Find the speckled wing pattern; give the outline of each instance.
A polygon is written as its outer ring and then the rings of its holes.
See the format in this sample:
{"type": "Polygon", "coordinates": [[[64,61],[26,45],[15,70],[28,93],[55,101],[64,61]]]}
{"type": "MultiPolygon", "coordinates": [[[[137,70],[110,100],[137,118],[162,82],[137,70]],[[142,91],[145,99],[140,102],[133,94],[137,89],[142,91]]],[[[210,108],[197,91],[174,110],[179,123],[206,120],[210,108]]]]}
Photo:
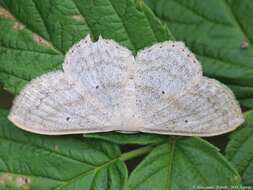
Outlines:
{"type": "Polygon", "coordinates": [[[100,38],[97,42],[92,42],[89,35],[69,49],[65,57],[62,71],[51,72],[35,79],[28,84],[15,99],[9,118],[15,125],[25,130],[36,133],[52,135],[86,133],[113,131],[126,132],[141,132],[174,135],[197,136],[211,136],[226,133],[236,128],[244,121],[239,105],[230,89],[216,80],[202,76],[202,69],[200,63],[182,42],[169,41],[155,44],[141,51],[134,57],[128,49],[121,46],[112,40],[100,38]]]}
{"type": "Polygon", "coordinates": [[[211,136],[225,133],[234,129],[240,125],[243,121],[243,117],[239,105],[230,89],[216,80],[207,78],[202,76],[202,72],[201,65],[195,57],[182,42],[173,42],[169,41],[153,45],[139,52],[136,57],[136,94],[139,111],[144,122],[144,126],[141,130],[142,132],[191,136],[211,136]]]}

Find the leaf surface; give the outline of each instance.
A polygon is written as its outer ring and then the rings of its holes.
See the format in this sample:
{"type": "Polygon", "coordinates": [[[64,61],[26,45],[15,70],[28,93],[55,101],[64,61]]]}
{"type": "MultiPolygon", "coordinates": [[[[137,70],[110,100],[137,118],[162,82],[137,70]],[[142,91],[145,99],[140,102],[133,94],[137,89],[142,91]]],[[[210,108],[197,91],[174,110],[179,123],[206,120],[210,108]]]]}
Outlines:
{"type": "Polygon", "coordinates": [[[128,186],[128,190],[144,190],[151,189],[168,190],[203,189],[210,188],[216,189],[216,186],[223,186],[230,187],[240,184],[240,176],[236,171],[217,150],[217,149],[205,141],[198,138],[186,138],[178,140],[173,140],[169,139],[168,142],[154,148],[152,152],[147,156],[144,159],[131,174],[129,179],[128,186]]]}
{"type": "Polygon", "coordinates": [[[185,41],[187,45],[197,56],[203,66],[205,75],[218,79],[231,87],[234,92],[239,99],[242,105],[249,108],[253,108],[253,23],[252,19],[253,15],[253,1],[247,0],[243,0],[239,1],[235,0],[214,0],[210,1],[194,0],[147,0],[145,1],[154,12],[168,27],[177,40],[181,40],[185,41]]]}
{"type": "Polygon", "coordinates": [[[241,174],[243,182],[245,185],[249,185],[253,186],[253,147],[252,149],[253,141],[253,111],[250,111],[245,113],[245,120],[246,120],[242,127],[237,130],[230,136],[230,140],[226,148],[226,156],[230,162],[231,161],[234,164],[240,174],[241,174]]]}

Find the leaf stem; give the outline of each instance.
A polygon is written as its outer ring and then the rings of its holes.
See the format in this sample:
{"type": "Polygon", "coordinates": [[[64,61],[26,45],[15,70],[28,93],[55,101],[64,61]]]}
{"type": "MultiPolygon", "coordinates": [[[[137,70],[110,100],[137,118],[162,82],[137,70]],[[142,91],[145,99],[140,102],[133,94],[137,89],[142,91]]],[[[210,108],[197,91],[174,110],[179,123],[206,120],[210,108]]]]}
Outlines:
{"type": "Polygon", "coordinates": [[[120,160],[124,161],[132,159],[136,157],[138,157],[142,155],[146,154],[153,150],[154,146],[150,145],[148,146],[146,146],[141,148],[135,149],[135,150],[124,153],[120,156],[120,160]]]}

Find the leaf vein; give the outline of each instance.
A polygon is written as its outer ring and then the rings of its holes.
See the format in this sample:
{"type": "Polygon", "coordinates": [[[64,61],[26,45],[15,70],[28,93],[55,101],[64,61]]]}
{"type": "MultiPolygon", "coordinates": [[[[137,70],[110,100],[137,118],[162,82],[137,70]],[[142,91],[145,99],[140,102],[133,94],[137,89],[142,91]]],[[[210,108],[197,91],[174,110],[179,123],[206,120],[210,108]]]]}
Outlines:
{"type": "Polygon", "coordinates": [[[53,53],[38,51],[34,49],[32,50],[19,48],[15,47],[5,46],[2,44],[1,43],[0,48],[3,48],[8,49],[16,51],[20,51],[25,52],[23,51],[30,53],[43,54],[57,56],[61,56],[61,54],[53,53]]]}
{"type": "Polygon", "coordinates": [[[32,33],[36,35],[44,41],[48,43],[46,44],[50,44],[51,48],[52,48],[60,54],[63,54],[63,52],[56,47],[49,41],[47,40],[36,32],[34,31],[23,22],[13,15],[11,11],[9,10],[7,6],[4,7],[6,8],[1,7],[10,13],[13,18],[15,18],[15,20],[22,24],[32,33]]]}
{"type": "Polygon", "coordinates": [[[219,22],[219,20],[214,20],[208,17],[203,14],[201,14],[196,10],[189,6],[188,6],[177,0],[175,0],[177,1],[173,0],[173,2],[190,11],[197,16],[205,20],[206,21],[210,22],[209,23],[221,25],[226,26],[231,26],[231,24],[223,22],[219,22]]]}
{"type": "Polygon", "coordinates": [[[139,50],[138,49],[136,45],[132,39],[131,38],[130,34],[128,30],[128,28],[125,23],[123,18],[122,18],[117,10],[111,1],[111,0],[108,1],[110,2],[112,9],[113,7],[114,12],[116,13],[118,17],[121,21],[123,27],[128,37],[129,41],[132,45],[135,51],[139,50]]]}
{"type": "Polygon", "coordinates": [[[38,14],[40,17],[42,21],[42,23],[44,27],[46,30],[49,40],[50,42],[51,40],[51,36],[49,32],[48,28],[45,21],[44,20],[42,16],[42,14],[36,3],[35,4],[34,0],[31,0],[31,1],[34,5],[35,8],[38,13],[38,14]]]}
{"type": "Polygon", "coordinates": [[[228,11],[229,12],[231,17],[239,30],[240,30],[244,37],[246,37],[250,42],[251,43],[253,44],[253,40],[248,36],[250,36],[246,30],[245,29],[243,25],[236,15],[236,13],[235,15],[231,8],[226,1],[227,0],[223,0],[219,2],[223,2],[224,6],[228,11]]]}
{"type": "Polygon", "coordinates": [[[0,172],[6,173],[10,173],[15,175],[19,175],[26,176],[31,178],[35,177],[39,178],[43,178],[51,180],[61,182],[65,182],[62,180],[51,177],[40,175],[36,175],[34,174],[30,175],[32,174],[21,173],[10,171],[11,170],[6,171],[0,170],[0,172]]]}
{"type": "Polygon", "coordinates": [[[202,54],[195,52],[194,52],[197,56],[205,58],[212,59],[216,61],[220,61],[224,64],[227,64],[233,66],[240,66],[242,69],[242,67],[246,69],[252,70],[253,68],[252,66],[251,68],[251,66],[236,62],[237,63],[232,62],[228,60],[224,60],[223,58],[214,56],[212,55],[202,54]]]}
{"type": "MultiPolygon", "coordinates": [[[[209,185],[208,180],[204,177],[205,176],[201,174],[201,173],[194,162],[192,161],[184,151],[181,147],[180,149],[182,154],[184,155],[184,158],[188,160],[190,164],[194,167],[190,167],[192,168],[196,171],[194,172],[197,172],[198,176],[200,176],[203,181],[206,185],[209,185]]],[[[179,150],[179,147],[177,147],[178,148],[179,150]]]]}
{"type": "MultiPolygon", "coordinates": [[[[94,176],[95,175],[96,175],[98,171],[109,165],[113,164],[115,162],[120,160],[120,156],[117,156],[117,157],[111,160],[109,160],[100,165],[96,166],[96,168],[93,168],[85,172],[73,177],[67,181],[67,182],[60,186],[56,189],[54,190],[59,190],[63,188],[72,183],[78,179],[88,175],[92,173],[93,172],[95,172],[94,176]]],[[[94,178],[93,179],[94,181],[94,178]]]]}
{"type": "Polygon", "coordinates": [[[230,158],[234,159],[231,157],[236,157],[239,152],[240,154],[240,151],[238,151],[241,146],[242,148],[242,145],[246,143],[251,137],[252,134],[250,133],[248,133],[245,139],[244,138],[242,142],[240,142],[240,147],[237,147],[236,149],[237,151],[232,152],[235,153],[231,155],[230,153],[230,158]]]}
{"type": "Polygon", "coordinates": [[[86,19],[85,18],[85,14],[83,13],[78,5],[75,0],[72,0],[73,3],[77,9],[79,13],[83,18],[83,19],[87,20],[86,21],[87,26],[90,31],[92,35],[92,37],[95,33],[93,30],[92,26],[89,24],[89,19],[86,19]]]}
{"type": "Polygon", "coordinates": [[[10,141],[11,143],[15,143],[23,145],[25,145],[37,148],[47,152],[55,154],[66,159],[67,159],[83,164],[87,165],[94,168],[95,166],[96,168],[96,166],[90,163],[85,162],[72,157],[66,155],[61,153],[48,148],[43,147],[38,145],[32,144],[26,142],[20,141],[16,139],[15,140],[7,138],[7,137],[0,136],[0,139],[7,141],[10,141]]]}

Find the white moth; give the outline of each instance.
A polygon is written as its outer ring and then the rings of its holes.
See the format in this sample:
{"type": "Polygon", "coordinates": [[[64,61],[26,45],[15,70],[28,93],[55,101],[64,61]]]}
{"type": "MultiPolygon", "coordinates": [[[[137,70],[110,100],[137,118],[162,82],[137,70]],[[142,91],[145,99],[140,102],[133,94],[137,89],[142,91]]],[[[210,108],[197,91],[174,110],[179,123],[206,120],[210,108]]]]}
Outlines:
{"type": "Polygon", "coordinates": [[[101,38],[94,44],[88,35],[68,51],[65,58],[62,71],[51,72],[33,80],[24,88],[14,102],[9,118],[15,125],[25,130],[36,133],[51,135],[86,133],[113,131],[130,132],[140,132],[192,136],[210,136],[222,134],[233,130],[243,122],[243,117],[239,105],[230,89],[219,82],[202,76],[201,65],[192,53],[185,47],[184,43],[169,41],[158,43],[141,51],[134,57],[129,50],[110,40],[101,38]]]}

